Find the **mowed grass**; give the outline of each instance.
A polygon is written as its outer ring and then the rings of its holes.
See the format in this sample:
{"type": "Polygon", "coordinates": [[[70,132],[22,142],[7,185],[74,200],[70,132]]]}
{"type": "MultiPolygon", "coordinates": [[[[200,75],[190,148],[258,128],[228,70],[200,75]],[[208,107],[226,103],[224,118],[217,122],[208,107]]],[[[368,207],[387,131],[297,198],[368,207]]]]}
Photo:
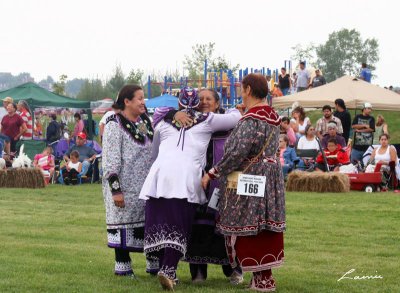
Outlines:
{"type": "MultiPolygon", "coordinates": [[[[133,254],[134,268],[139,280],[113,276],[114,257],[113,250],[106,247],[105,219],[101,186],[95,184],[76,186],[50,186],[41,190],[17,189],[0,189],[0,292],[161,292],[157,279],[146,274],[144,256],[140,254],[133,254]]],[[[274,272],[279,292],[400,292],[400,196],[395,193],[374,193],[353,192],[344,194],[287,193],[287,219],[288,229],[285,235],[285,265],[274,272]],[[349,279],[337,280],[351,269],[356,269],[349,277],[382,275],[383,279],[356,280],[349,279]]],[[[235,287],[229,284],[218,266],[210,266],[208,280],[203,284],[191,285],[188,265],[182,262],[179,267],[178,276],[182,282],[176,287],[176,292],[243,292],[251,276],[246,274],[245,284],[235,287]]]]}

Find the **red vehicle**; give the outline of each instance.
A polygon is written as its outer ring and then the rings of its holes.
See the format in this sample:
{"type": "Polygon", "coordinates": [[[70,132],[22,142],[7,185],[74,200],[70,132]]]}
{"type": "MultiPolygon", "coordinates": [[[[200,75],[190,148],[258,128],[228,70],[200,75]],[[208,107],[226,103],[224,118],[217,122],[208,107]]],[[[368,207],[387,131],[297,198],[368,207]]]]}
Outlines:
{"type": "Polygon", "coordinates": [[[366,192],[380,191],[382,183],[382,174],[379,172],[374,172],[372,173],[364,173],[346,174],[349,176],[350,182],[350,189],[353,190],[365,191],[366,192]]]}
{"type": "Polygon", "coordinates": [[[369,192],[380,191],[383,184],[382,179],[382,174],[380,171],[381,166],[382,165],[378,164],[375,169],[374,172],[370,173],[354,173],[346,174],[349,176],[350,182],[350,188],[351,190],[355,190],[369,192]]]}

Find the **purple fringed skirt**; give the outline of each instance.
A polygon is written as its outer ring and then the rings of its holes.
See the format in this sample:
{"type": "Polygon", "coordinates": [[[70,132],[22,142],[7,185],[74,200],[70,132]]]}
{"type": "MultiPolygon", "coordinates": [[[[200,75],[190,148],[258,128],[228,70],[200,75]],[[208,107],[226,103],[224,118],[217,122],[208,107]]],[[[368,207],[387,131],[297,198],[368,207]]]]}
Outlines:
{"type": "Polygon", "coordinates": [[[145,214],[145,224],[144,247],[144,251],[148,257],[158,257],[160,251],[166,248],[171,248],[178,251],[183,255],[185,255],[187,251],[187,245],[189,240],[197,204],[190,203],[185,199],[179,199],[151,198],[146,201],[145,214]]]}

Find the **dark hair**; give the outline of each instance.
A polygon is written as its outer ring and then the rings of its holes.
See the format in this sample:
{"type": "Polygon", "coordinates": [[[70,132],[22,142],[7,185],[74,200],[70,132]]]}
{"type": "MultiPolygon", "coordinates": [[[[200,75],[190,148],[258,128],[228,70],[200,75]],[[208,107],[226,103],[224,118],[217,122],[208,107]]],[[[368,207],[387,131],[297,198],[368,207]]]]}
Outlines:
{"type": "Polygon", "coordinates": [[[323,111],[327,110],[332,111],[332,109],[330,105],[324,105],[322,109],[323,111]]]}
{"type": "Polygon", "coordinates": [[[200,92],[204,91],[208,91],[212,93],[212,95],[216,102],[219,102],[220,100],[220,99],[219,95],[217,91],[211,88],[204,88],[200,90],[199,89],[198,94],[200,94],[200,92]]]}
{"type": "Polygon", "coordinates": [[[13,107],[16,112],[17,109],[17,107],[16,103],[10,103],[13,107]]]}
{"type": "Polygon", "coordinates": [[[51,155],[53,152],[53,148],[50,146],[48,146],[44,148],[44,150],[48,150],[49,154],[51,155]]]}
{"type": "Polygon", "coordinates": [[[280,69],[286,71],[286,69],[287,68],[283,67],[280,69]]]}
{"type": "Polygon", "coordinates": [[[294,108],[292,112],[298,112],[300,115],[300,120],[303,121],[305,120],[306,115],[303,107],[299,106],[295,107],[297,108],[294,108]]]}
{"type": "Polygon", "coordinates": [[[220,102],[220,98],[219,93],[215,90],[211,88],[204,88],[202,89],[201,89],[197,92],[198,96],[199,96],[201,92],[205,91],[209,91],[214,99],[216,103],[219,103],[219,105],[217,109],[216,108],[216,113],[225,113],[225,111],[221,108],[219,107],[221,106],[220,102]]]}
{"type": "Polygon", "coordinates": [[[134,98],[135,92],[139,90],[144,90],[140,86],[132,84],[133,85],[126,85],[119,91],[118,96],[115,102],[116,109],[124,110],[125,108],[125,99],[127,99],[130,101],[134,98]]]}
{"type": "Polygon", "coordinates": [[[74,116],[74,118],[79,118],[77,119],[81,120],[81,115],[79,113],[75,113],[74,116]]]}
{"type": "Polygon", "coordinates": [[[281,122],[290,122],[290,121],[289,117],[285,117],[287,116],[281,118],[281,122]]]}
{"type": "Polygon", "coordinates": [[[313,125],[311,124],[307,124],[305,128],[305,135],[307,135],[308,131],[312,126],[313,128],[313,125]]]}
{"type": "Polygon", "coordinates": [[[57,117],[56,114],[51,114],[50,116],[52,120],[56,121],[57,117]]]}
{"type": "Polygon", "coordinates": [[[389,134],[385,133],[384,133],[379,136],[379,141],[384,135],[387,139],[388,141],[390,138],[389,134]]]}
{"type": "Polygon", "coordinates": [[[362,68],[366,68],[367,66],[367,65],[364,61],[362,64],[362,68]]]}
{"type": "Polygon", "coordinates": [[[327,142],[327,144],[330,143],[335,143],[333,144],[337,145],[337,141],[336,138],[329,138],[327,142]]]}
{"type": "Polygon", "coordinates": [[[74,157],[79,158],[80,155],[78,151],[77,150],[73,150],[72,152],[71,150],[70,157],[74,157]]]}
{"type": "Polygon", "coordinates": [[[345,110],[346,110],[346,108],[345,103],[343,99],[336,99],[334,103],[345,110]]]}
{"type": "Polygon", "coordinates": [[[305,66],[305,63],[306,62],[302,61],[298,64],[303,65],[305,66]]]}
{"type": "Polygon", "coordinates": [[[251,95],[258,99],[264,99],[268,94],[268,83],[266,79],[263,75],[256,73],[251,73],[244,77],[242,81],[242,85],[245,89],[250,86],[251,91],[251,95]]]}

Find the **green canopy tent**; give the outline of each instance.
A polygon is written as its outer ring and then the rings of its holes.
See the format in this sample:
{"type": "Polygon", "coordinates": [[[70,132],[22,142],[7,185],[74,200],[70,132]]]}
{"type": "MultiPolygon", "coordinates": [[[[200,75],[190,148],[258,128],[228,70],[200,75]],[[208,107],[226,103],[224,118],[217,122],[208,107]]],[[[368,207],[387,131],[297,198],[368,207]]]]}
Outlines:
{"type": "Polygon", "coordinates": [[[84,101],[78,100],[61,95],[56,94],[45,89],[32,82],[29,82],[10,89],[2,91],[0,91],[0,99],[4,99],[6,97],[12,97],[16,103],[20,100],[25,100],[29,105],[32,109],[42,107],[53,107],[70,108],[74,108],[85,109],[88,115],[89,138],[92,138],[93,129],[92,128],[92,114],[89,101],[84,101]]]}

